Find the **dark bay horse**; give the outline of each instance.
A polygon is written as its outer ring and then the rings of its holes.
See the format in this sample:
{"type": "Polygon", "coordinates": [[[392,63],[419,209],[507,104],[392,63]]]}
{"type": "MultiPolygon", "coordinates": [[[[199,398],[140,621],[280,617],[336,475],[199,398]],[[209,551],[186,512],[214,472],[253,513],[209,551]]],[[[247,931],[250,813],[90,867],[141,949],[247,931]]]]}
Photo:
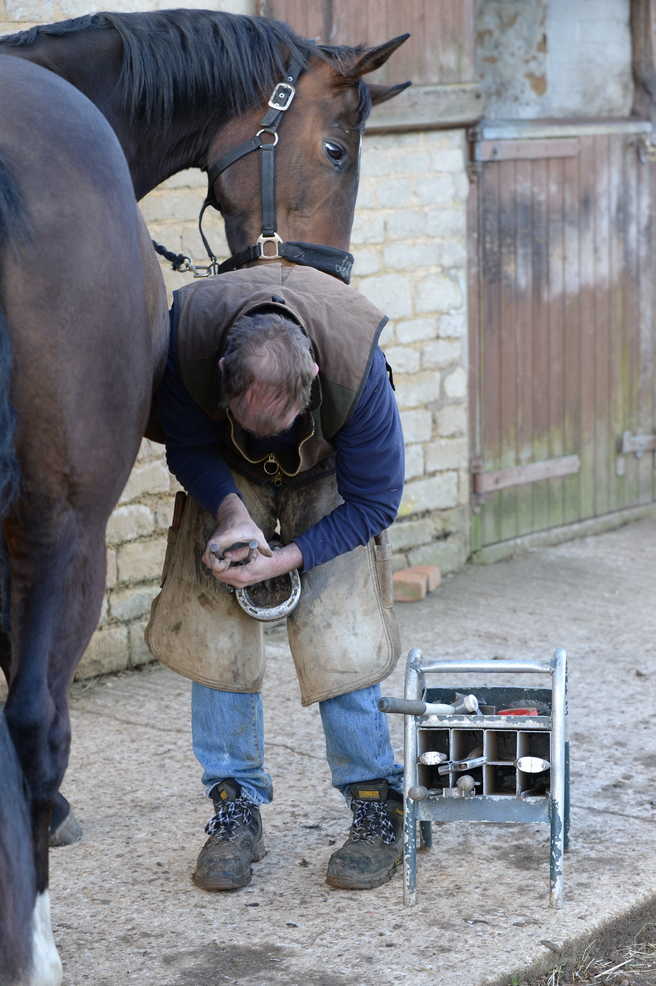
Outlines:
{"type": "MultiPolygon", "coordinates": [[[[357,186],[359,144],[369,105],[395,95],[402,87],[367,87],[361,77],[381,64],[404,39],[367,49],[319,49],[276,22],[200,11],[173,11],[156,14],[94,15],[0,40],[0,513],[3,536],[0,540],[0,662],[10,687],[0,725],[0,986],[55,986],[62,978],[49,921],[47,837],[51,809],[67,765],[70,737],[67,692],[72,673],[97,623],[105,584],[104,529],[134,462],[167,346],[167,305],[161,276],[136,200],[172,173],[189,166],[211,168],[213,156],[250,137],[271,92],[293,57],[305,63],[293,109],[279,131],[277,201],[280,236],[347,249],[357,186]]],[[[226,214],[230,247],[236,250],[256,236],[259,217],[255,154],[225,170],[212,192],[226,214]]]]}

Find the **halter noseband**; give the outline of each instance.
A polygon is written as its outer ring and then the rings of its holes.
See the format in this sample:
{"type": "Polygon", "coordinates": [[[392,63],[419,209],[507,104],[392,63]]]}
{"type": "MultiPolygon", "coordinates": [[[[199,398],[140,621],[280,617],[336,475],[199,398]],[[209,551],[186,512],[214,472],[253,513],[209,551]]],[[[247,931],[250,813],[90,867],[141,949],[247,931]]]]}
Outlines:
{"type": "Polygon", "coordinates": [[[257,260],[274,260],[283,258],[295,263],[312,267],[336,276],[348,285],[354,260],[353,255],[340,249],[317,244],[294,241],[283,241],[277,231],[275,187],[275,150],[279,139],[278,128],[296,93],[296,83],[303,70],[303,63],[294,57],[285,80],[276,84],[268,102],[268,108],[255,135],[213,162],[208,168],[208,192],[199,216],[199,232],[211,262],[206,273],[213,275],[237,269],[257,260]],[[219,209],[213,190],[215,180],[235,162],[253,151],[260,151],[261,221],[261,232],[256,243],[233,255],[223,263],[219,263],[202,230],[203,215],[209,204],[219,209]]]}

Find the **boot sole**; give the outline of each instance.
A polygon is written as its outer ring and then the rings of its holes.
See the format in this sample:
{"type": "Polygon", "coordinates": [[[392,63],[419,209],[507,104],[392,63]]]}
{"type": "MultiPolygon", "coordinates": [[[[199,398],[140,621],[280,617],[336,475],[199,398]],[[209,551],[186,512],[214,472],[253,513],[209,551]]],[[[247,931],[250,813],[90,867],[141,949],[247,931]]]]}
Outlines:
{"type": "MultiPolygon", "coordinates": [[[[194,885],[208,892],[217,892],[237,890],[250,884],[252,877],[252,870],[250,868],[245,880],[239,881],[227,879],[215,881],[210,885],[197,878],[196,871],[192,875],[192,881],[194,885]]],[[[254,852],[251,863],[258,862],[262,860],[266,854],[266,849],[263,840],[259,840],[254,847],[254,852]]]]}
{"type": "Polygon", "coordinates": [[[391,880],[395,872],[402,863],[402,855],[389,869],[382,873],[373,876],[368,879],[350,880],[347,878],[331,875],[329,872],[326,877],[326,883],[330,886],[337,889],[354,890],[364,890],[378,888],[391,880]]]}

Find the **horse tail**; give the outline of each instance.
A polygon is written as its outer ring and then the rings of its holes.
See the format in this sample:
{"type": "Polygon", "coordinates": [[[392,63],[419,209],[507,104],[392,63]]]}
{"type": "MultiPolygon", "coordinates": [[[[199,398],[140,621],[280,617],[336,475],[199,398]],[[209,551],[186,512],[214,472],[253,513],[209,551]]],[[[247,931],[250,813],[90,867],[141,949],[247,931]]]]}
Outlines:
{"type": "Polygon", "coordinates": [[[33,930],[33,916],[36,892],[36,882],[32,852],[32,838],[27,799],[23,777],[13,743],[10,737],[4,712],[0,711],[0,978],[0,986],[22,981],[32,962],[33,930]]]}

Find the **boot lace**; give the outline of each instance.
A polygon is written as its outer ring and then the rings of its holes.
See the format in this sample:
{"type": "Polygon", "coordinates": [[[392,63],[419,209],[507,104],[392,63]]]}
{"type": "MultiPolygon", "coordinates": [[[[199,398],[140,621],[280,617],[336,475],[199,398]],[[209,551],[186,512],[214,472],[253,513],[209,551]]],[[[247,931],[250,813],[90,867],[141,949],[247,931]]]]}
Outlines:
{"type": "Polygon", "coordinates": [[[380,802],[357,800],[353,800],[352,805],[354,816],[351,832],[353,841],[361,841],[369,843],[374,843],[381,839],[384,845],[390,845],[396,840],[396,832],[385,804],[380,802]]]}
{"type": "Polygon", "coordinates": [[[255,804],[242,796],[219,805],[215,814],[208,822],[205,827],[205,832],[209,835],[218,835],[223,839],[229,840],[235,838],[241,825],[247,825],[252,821],[255,809],[255,804]]]}

